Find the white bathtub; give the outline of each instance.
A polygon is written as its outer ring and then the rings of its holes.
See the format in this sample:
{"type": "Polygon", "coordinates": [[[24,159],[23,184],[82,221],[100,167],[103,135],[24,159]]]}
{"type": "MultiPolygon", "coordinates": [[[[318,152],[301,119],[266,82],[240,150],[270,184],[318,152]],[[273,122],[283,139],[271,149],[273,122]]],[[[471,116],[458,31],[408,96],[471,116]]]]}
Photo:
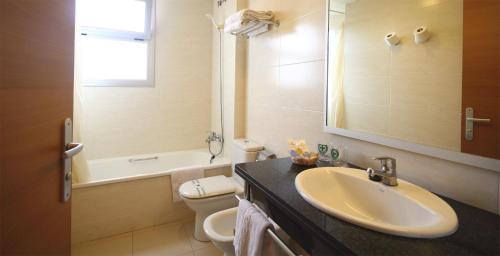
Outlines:
{"type": "Polygon", "coordinates": [[[172,192],[170,172],[193,169],[204,169],[205,176],[224,175],[231,176],[231,164],[229,160],[224,158],[218,158],[211,164],[209,163],[210,157],[206,149],[132,156],[88,161],[88,171],[79,182],[73,184],[72,197],[72,243],[78,243],[119,234],[166,223],[190,220],[194,220],[194,213],[182,202],[174,203],[172,199],[172,192]],[[137,159],[151,159],[141,161],[137,159]]]}
{"type": "Polygon", "coordinates": [[[199,149],[197,150],[181,151],[142,155],[136,155],[124,157],[113,158],[93,160],[88,161],[88,175],[81,176],[86,177],[73,185],[73,189],[104,184],[127,181],[131,180],[148,178],[165,175],[175,171],[195,169],[211,169],[225,167],[231,165],[230,159],[217,157],[210,165],[210,160],[211,156],[206,149],[199,149]]]}

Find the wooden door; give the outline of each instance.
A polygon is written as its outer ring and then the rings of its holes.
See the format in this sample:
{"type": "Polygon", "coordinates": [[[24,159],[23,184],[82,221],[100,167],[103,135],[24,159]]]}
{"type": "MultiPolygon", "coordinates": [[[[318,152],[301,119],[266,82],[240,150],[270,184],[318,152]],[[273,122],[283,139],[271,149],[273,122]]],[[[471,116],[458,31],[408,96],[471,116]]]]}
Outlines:
{"type": "Polygon", "coordinates": [[[74,0],[0,0],[0,192],[0,211],[1,217],[0,246],[2,255],[70,255],[71,206],[70,202],[62,203],[62,178],[63,130],[64,118],[72,116],[74,43],[74,0]]]}
{"type": "Polygon", "coordinates": [[[462,98],[462,141],[461,146],[462,152],[471,153],[471,154],[500,159],[500,0],[464,0],[464,7],[463,52],[463,75],[462,98]],[[488,118],[492,121],[481,123],[474,123],[473,127],[474,131],[472,140],[465,139],[465,109],[471,106],[474,110],[474,118],[488,118]]]}

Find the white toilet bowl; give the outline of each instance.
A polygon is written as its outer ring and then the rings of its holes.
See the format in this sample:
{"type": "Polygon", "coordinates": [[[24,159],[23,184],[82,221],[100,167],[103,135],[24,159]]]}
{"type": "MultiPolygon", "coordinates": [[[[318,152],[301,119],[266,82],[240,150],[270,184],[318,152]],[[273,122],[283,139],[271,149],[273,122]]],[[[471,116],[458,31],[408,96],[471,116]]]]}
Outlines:
{"type": "Polygon", "coordinates": [[[234,255],[235,251],[233,244],[234,236],[234,230],[236,223],[236,219],[238,207],[223,210],[212,214],[205,219],[203,226],[206,234],[216,247],[223,251],[225,256],[230,256],[234,255]]]}
{"type": "Polygon", "coordinates": [[[203,222],[209,215],[222,210],[234,207],[238,204],[235,194],[241,194],[243,191],[243,187],[233,179],[223,176],[216,176],[196,180],[196,182],[190,181],[183,184],[179,189],[181,197],[188,207],[193,210],[196,214],[194,238],[200,241],[210,241],[203,229],[203,222]]]}
{"type": "MultiPolygon", "coordinates": [[[[206,235],[203,229],[204,221],[210,214],[236,206],[238,202],[235,197],[235,194],[243,194],[243,180],[238,181],[233,169],[233,177],[229,178],[222,175],[193,180],[183,183],[179,188],[179,194],[186,204],[190,208],[196,212],[196,217],[194,237],[200,241],[207,241],[211,240],[206,235]]],[[[235,139],[233,146],[231,159],[233,164],[252,162],[256,161],[257,157],[259,151],[263,150],[263,146],[249,139],[235,139]]]]}

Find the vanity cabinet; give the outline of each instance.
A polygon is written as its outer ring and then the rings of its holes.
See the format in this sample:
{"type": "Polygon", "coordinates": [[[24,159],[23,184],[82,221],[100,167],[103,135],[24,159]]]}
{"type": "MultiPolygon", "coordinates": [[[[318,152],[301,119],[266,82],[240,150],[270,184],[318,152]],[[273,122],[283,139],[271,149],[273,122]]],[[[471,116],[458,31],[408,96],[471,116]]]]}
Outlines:
{"type": "Polygon", "coordinates": [[[456,201],[439,195],[444,200],[454,209],[458,217],[459,225],[458,230],[452,235],[435,239],[422,239],[408,238],[385,234],[363,228],[328,215],[309,204],[298,194],[294,183],[296,175],[309,167],[295,166],[289,158],[284,158],[251,163],[237,164],[234,171],[246,181],[245,189],[246,197],[264,211],[293,241],[290,246],[299,256],[301,248],[311,255],[452,255],[500,255],[500,216],[456,201]],[[301,246],[293,246],[294,242],[301,246]]]}

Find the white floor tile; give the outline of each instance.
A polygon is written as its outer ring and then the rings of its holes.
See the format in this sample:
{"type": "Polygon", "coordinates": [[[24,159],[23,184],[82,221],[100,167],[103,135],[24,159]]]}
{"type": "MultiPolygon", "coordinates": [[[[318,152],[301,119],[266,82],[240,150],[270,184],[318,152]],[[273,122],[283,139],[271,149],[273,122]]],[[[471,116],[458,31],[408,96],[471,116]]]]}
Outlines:
{"type": "Polygon", "coordinates": [[[194,227],[195,223],[193,222],[188,222],[190,223],[185,223],[183,226],[190,243],[193,250],[196,250],[208,247],[211,245],[211,242],[203,242],[199,241],[194,238],[194,227]]]}
{"type": "Polygon", "coordinates": [[[194,251],[194,256],[223,256],[223,252],[210,243],[207,247],[200,249],[194,251]]]}
{"type": "Polygon", "coordinates": [[[192,254],[192,249],[189,240],[183,227],[182,223],[177,223],[173,224],[167,224],[133,232],[133,255],[148,256],[154,256],[158,255],[167,256],[183,256],[192,254]]]}

